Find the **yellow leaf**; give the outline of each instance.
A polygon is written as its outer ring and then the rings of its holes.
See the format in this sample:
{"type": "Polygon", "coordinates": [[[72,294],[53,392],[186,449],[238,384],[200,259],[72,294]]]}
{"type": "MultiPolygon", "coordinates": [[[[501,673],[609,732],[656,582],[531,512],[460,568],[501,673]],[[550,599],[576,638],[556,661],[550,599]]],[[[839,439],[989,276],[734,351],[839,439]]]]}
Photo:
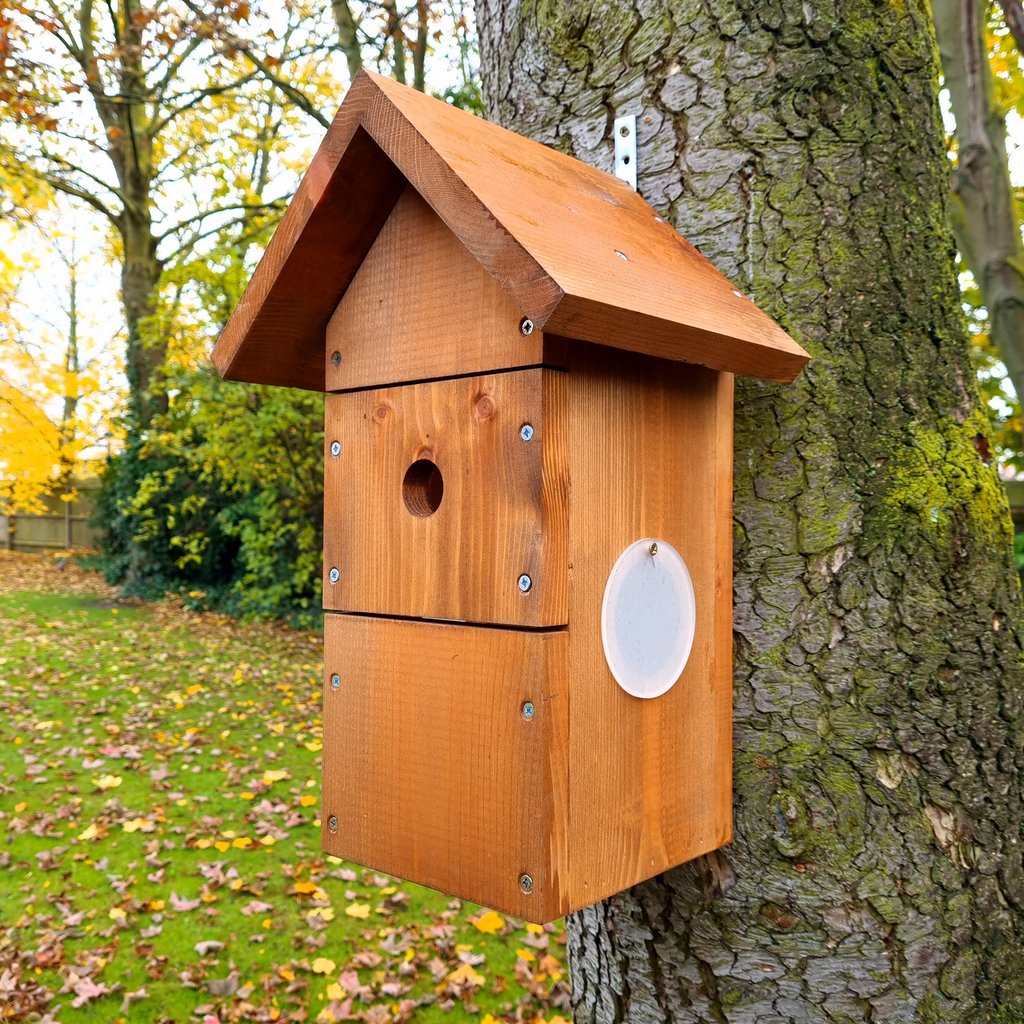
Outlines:
{"type": "Polygon", "coordinates": [[[162,911],[165,907],[165,901],[160,899],[154,899],[149,902],[149,910],[156,912],[162,911]]]}
{"type": "Polygon", "coordinates": [[[269,835],[261,838],[259,842],[266,847],[272,846],[276,841],[274,837],[269,835]]]}
{"type": "Polygon", "coordinates": [[[210,840],[206,838],[203,838],[196,841],[195,846],[200,849],[208,849],[212,844],[210,840]]]}
{"type": "Polygon", "coordinates": [[[233,891],[238,891],[243,887],[244,883],[243,879],[238,878],[236,879],[232,879],[229,884],[229,888],[233,891]]]}
{"type": "Polygon", "coordinates": [[[319,741],[312,741],[304,744],[306,749],[312,752],[317,752],[322,750],[322,743],[319,741]]]}
{"type": "Polygon", "coordinates": [[[314,883],[307,881],[298,881],[293,887],[293,892],[303,894],[311,894],[316,891],[317,887],[314,883]]]}
{"type": "Polygon", "coordinates": [[[303,795],[300,799],[300,805],[306,807],[310,806],[314,806],[317,802],[317,798],[313,796],[309,795],[303,795]]]}
{"type": "Polygon", "coordinates": [[[527,950],[521,948],[517,950],[517,956],[525,961],[532,962],[536,959],[533,953],[527,950]]]}
{"type": "Polygon", "coordinates": [[[192,695],[198,693],[202,691],[202,686],[198,684],[193,684],[187,688],[186,693],[192,695]]]}
{"type": "Polygon", "coordinates": [[[106,790],[118,787],[122,784],[122,778],[109,774],[98,779],[94,779],[94,784],[101,790],[106,790]]]}
{"type": "Polygon", "coordinates": [[[496,1024],[493,1016],[488,1013],[481,1021],[480,1024],[496,1024]]]}
{"type": "Polygon", "coordinates": [[[531,933],[536,934],[542,934],[544,929],[541,925],[532,923],[528,923],[526,926],[526,930],[531,933]]]}
{"type": "Polygon", "coordinates": [[[265,929],[271,929],[273,922],[271,918],[265,918],[262,923],[262,927],[265,929]]]}
{"type": "Polygon", "coordinates": [[[479,931],[486,934],[494,934],[504,926],[506,922],[499,914],[492,910],[481,916],[474,924],[479,931]]]}
{"type": "Polygon", "coordinates": [[[459,968],[455,970],[448,975],[447,981],[462,985],[471,984],[475,986],[482,986],[486,980],[484,976],[479,973],[469,964],[462,964],[459,968]]]}
{"type": "Polygon", "coordinates": [[[28,803],[26,802],[22,802],[17,804],[14,809],[16,813],[20,813],[27,809],[28,803]]]}
{"type": "Polygon", "coordinates": [[[291,777],[288,771],[282,770],[267,770],[264,774],[262,782],[268,785],[274,782],[285,780],[291,777]]]}
{"type": "Polygon", "coordinates": [[[364,919],[368,918],[370,909],[368,904],[362,904],[354,903],[346,907],[346,914],[351,917],[355,918],[364,919]]]}
{"type": "Polygon", "coordinates": [[[223,841],[219,841],[214,844],[216,849],[220,852],[227,852],[230,848],[230,843],[223,841]]]}
{"type": "Polygon", "coordinates": [[[82,841],[86,841],[94,839],[101,833],[95,824],[90,824],[83,832],[78,835],[78,839],[82,841]]]}
{"type": "Polygon", "coordinates": [[[312,972],[319,974],[327,974],[332,973],[335,969],[336,965],[334,961],[327,958],[320,957],[313,961],[312,966],[312,972]]]}
{"type": "Polygon", "coordinates": [[[389,895],[393,894],[398,891],[396,886],[388,886],[382,888],[379,890],[381,895],[389,895]]]}
{"type": "Polygon", "coordinates": [[[343,999],[345,994],[344,991],[338,983],[333,983],[327,986],[326,993],[328,1000],[339,1000],[343,999]]]}
{"type": "Polygon", "coordinates": [[[243,679],[243,674],[240,668],[236,670],[231,680],[235,683],[240,683],[243,679]]]}
{"type": "Polygon", "coordinates": [[[325,860],[334,865],[339,865],[343,863],[342,859],[332,855],[328,855],[325,860]]]}
{"type": "Polygon", "coordinates": [[[108,915],[112,920],[121,920],[126,918],[126,912],[122,909],[118,907],[114,907],[109,910],[108,915]]]}
{"type": "Polygon", "coordinates": [[[136,818],[123,823],[123,830],[130,833],[138,831],[145,823],[145,820],[141,818],[136,818]]]}
{"type": "Polygon", "coordinates": [[[239,794],[239,798],[245,800],[250,800],[254,799],[254,794],[251,792],[243,792],[239,794]]]}
{"type": "Polygon", "coordinates": [[[220,732],[220,738],[222,741],[227,739],[230,734],[230,730],[225,729],[220,732]]]}
{"type": "Polygon", "coordinates": [[[336,1018],[334,1014],[329,1008],[325,1007],[320,1010],[315,1019],[315,1024],[336,1024],[336,1018]]]}
{"type": "Polygon", "coordinates": [[[329,907],[325,907],[317,909],[316,914],[321,917],[325,921],[331,921],[335,919],[335,912],[333,908],[329,907]]]}

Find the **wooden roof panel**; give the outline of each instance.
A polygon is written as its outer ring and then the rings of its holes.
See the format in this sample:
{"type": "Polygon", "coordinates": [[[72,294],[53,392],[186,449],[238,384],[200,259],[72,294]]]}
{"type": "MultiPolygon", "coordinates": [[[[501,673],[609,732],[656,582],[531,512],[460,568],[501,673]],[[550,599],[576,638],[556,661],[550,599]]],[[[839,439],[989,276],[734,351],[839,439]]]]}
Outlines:
{"type": "Polygon", "coordinates": [[[213,355],[219,370],[230,378],[323,389],[323,340],[328,319],[408,180],[523,311],[542,329],[569,337],[774,380],[791,381],[808,361],[808,354],[709,263],[625,183],[600,170],[383,77],[364,72],[358,75],[213,355]]]}

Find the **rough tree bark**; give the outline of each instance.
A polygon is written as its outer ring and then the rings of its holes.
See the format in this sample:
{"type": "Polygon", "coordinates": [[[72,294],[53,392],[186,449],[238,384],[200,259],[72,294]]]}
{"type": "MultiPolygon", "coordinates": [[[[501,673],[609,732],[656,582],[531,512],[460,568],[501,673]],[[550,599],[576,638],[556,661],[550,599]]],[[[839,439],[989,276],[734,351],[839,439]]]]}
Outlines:
{"type": "MultiPolygon", "coordinates": [[[[984,0],[932,0],[933,18],[947,88],[956,125],[958,160],[952,176],[952,225],[963,260],[974,275],[991,320],[991,340],[1002,359],[1018,396],[1024,396],[1024,247],[1013,198],[1007,162],[1005,114],[994,98],[994,78],[988,59],[987,25],[988,5],[984,0]]],[[[1007,2],[1005,9],[1012,14],[1016,9],[1007,2]]]]}
{"type": "Polygon", "coordinates": [[[1024,876],[1021,847],[1024,754],[1019,583],[1011,561],[1006,500],[987,458],[986,425],[972,380],[947,216],[948,176],[936,99],[938,64],[927,2],[916,0],[894,6],[852,0],[477,0],[485,97],[490,118],[610,170],[613,116],[638,114],[640,192],[817,357],[791,388],[738,380],[735,470],[735,840],[726,850],[664,874],[570,919],[571,971],[577,1024],[614,1021],[751,1022],[1024,1020],[1024,876]]]}

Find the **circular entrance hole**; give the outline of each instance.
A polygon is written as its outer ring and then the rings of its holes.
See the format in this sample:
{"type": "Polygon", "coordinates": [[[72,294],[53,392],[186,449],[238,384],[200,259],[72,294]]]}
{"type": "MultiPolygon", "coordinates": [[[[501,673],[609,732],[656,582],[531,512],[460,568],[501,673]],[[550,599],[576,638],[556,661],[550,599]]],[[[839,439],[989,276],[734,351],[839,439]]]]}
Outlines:
{"type": "Polygon", "coordinates": [[[428,517],[437,511],[442,501],[444,487],[442,474],[436,464],[429,460],[421,459],[412,464],[405,475],[403,483],[403,497],[408,510],[415,516],[422,518],[428,517]]]}

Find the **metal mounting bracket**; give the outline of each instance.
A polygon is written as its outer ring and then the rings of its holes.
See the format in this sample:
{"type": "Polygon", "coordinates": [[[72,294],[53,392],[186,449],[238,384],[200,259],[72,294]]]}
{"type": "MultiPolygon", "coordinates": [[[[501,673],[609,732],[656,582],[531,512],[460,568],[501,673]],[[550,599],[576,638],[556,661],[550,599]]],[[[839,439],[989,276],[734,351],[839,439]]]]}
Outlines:
{"type": "Polygon", "coordinates": [[[614,119],[614,139],[615,175],[626,182],[636,191],[637,185],[636,115],[627,115],[614,119]]]}

